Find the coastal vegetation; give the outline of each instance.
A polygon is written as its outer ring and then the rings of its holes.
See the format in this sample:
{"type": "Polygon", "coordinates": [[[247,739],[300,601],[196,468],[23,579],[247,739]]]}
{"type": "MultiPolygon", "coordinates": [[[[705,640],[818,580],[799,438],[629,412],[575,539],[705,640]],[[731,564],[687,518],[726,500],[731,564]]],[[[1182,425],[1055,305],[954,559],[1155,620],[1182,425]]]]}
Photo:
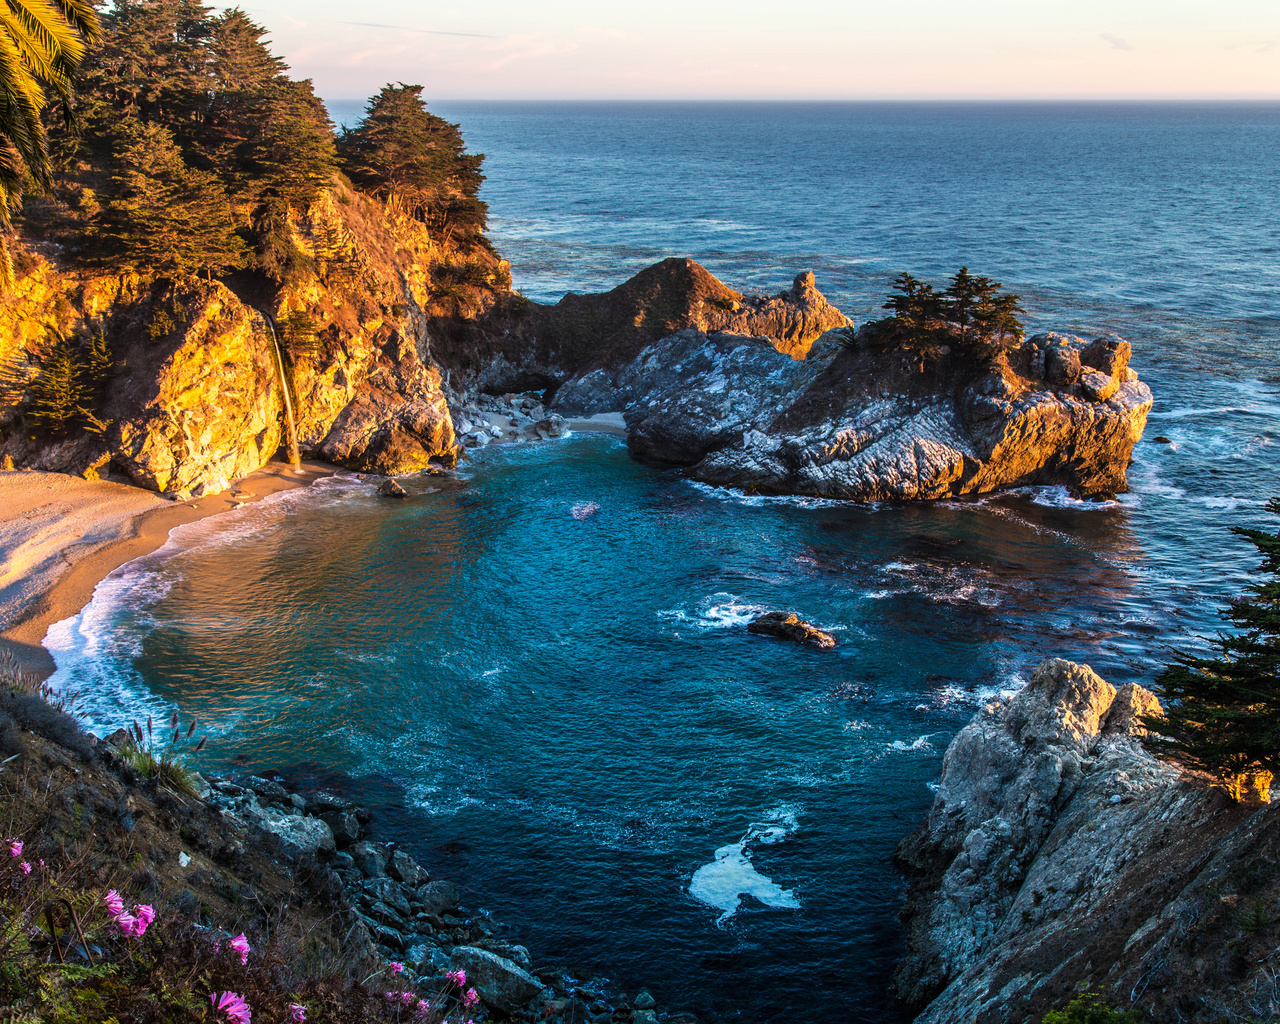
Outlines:
{"type": "MultiPolygon", "coordinates": [[[[1231,601],[1221,614],[1237,631],[1220,634],[1211,644],[1216,651],[1211,657],[1183,651],[1156,679],[1166,706],[1163,715],[1148,716],[1143,723],[1156,734],[1153,741],[1167,756],[1185,766],[1212,774],[1236,801],[1251,796],[1264,803],[1269,799],[1270,785],[1280,765],[1280,533],[1233,526],[1232,532],[1250,541],[1264,558],[1244,596],[1231,601]]],[[[1280,498],[1271,498],[1266,510],[1280,517],[1280,498]]]]}
{"type": "Polygon", "coordinates": [[[220,277],[238,270],[256,271],[277,284],[315,277],[319,263],[332,263],[344,240],[324,237],[300,246],[296,229],[310,206],[345,173],[356,188],[407,211],[425,224],[443,249],[483,246],[486,209],[478,197],[483,156],[467,153],[458,127],[426,111],[419,85],[388,86],[371,102],[363,123],[338,137],[310,81],[289,78],[287,65],[267,47],[265,30],[236,8],[219,11],[193,0],[119,0],[101,17],[101,38],[84,53],[74,97],[68,87],[59,93],[72,117],[50,129],[41,197],[23,205],[23,232],[60,243],[71,264],[155,278],[220,277]]]}
{"type": "Polygon", "coordinates": [[[1021,317],[1025,314],[1017,294],[1001,292],[1002,284],[987,277],[970,274],[968,267],[961,267],[942,291],[906,272],[899,274],[882,308],[892,311],[892,315],[865,324],[864,331],[872,345],[880,348],[901,350],[924,359],[934,359],[953,350],[988,358],[1006,346],[1021,341],[1024,333],[1021,317]]]}
{"type": "Polygon", "coordinates": [[[53,178],[44,119],[52,101],[69,118],[73,78],[85,54],[86,43],[99,37],[100,27],[95,5],[87,0],[61,0],[56,4],[18,0],[9,0],[0,19],[0,292],[12,284],[13,270],[10,244],[11,212],[20,208],[25,190],[47,191],[53,178]]]}

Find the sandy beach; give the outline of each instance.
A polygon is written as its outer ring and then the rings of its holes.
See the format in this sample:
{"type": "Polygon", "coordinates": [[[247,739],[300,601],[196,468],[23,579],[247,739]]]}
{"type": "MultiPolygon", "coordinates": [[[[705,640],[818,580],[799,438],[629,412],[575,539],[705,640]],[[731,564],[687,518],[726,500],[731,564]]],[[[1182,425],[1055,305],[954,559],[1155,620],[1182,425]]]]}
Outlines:
{"type": "Polygon", "coordinates": [[[89,601],[97,584],[118,566],[162,547],[174,527],[202,519],[285,489],[306,485],[333,472],[333,466],[307,461],[296,474],[287,463],[273,462],[221,493],[175,502],[141,488],[114,480],[90,481],[62,474],[33,471],[0,472],[0,642],[14,652],[23,668],[45,676],[53,671],[55,663],[41,644],[49,625],[77,613],[89,601]]]}

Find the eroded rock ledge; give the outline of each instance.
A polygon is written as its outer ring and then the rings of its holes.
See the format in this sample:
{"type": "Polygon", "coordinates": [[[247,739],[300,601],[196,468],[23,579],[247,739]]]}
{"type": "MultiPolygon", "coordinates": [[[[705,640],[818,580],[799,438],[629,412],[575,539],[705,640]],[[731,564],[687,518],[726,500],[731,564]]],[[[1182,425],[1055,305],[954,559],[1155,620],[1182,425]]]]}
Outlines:
{"type": "Polygon", "coordinates": [[[1002,1024],[1030,1020],[1064,1004],[1081,988],[1100,990],[1115,1007],[1137,1006],[1151,1020],[1197,1022],[1271,1016],[1278,1008],[1272,958],[1280,935],[1272,913],[1251,917],[1257,907],[1274,908],[1280,888],[1280,811],[1236,805],[1202,780],[1181,774],[1143,749],[1138,716],[1159,706],[1151,692],[1129,683],[1117,690],[1085,666],[1053,659],[1040,666],[1028,686],[1011,700],[988,705],[957,735],[946,753],[936,800],[924,824],[900,845],[896,859],[916,877],[902,916],[909,929],[909,953],[894,977],[895,994],[919,1013],[918,1024],[1002,1024]]]}

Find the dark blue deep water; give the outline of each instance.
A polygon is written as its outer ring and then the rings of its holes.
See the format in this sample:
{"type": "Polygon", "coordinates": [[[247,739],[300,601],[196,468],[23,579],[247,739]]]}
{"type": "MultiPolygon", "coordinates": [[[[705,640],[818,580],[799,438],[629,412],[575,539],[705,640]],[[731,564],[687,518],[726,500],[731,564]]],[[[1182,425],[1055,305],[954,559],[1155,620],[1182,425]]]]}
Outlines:
{"type": "Polygon", "coordinates": [[[738,289],[774,291],[808,268],[829,297],[859,321],[871,315],[897,270],[940,279],[963,263],[1022,292],[1034,329],[1117,331],[1134,342],[1134,364],[1157,402],[1120,501],[1087,506],[1049,489],[971,501],[877,506],[745,497],[632,462],[618,439],[597,435],[483,451],[456,480],[411,483],[412,501],[383,503],[347,476],[178,530],[166,550],[112,574],[83,613],[50,631],[62,683],[87,689],[94,720],[105,729],[145,711],[199,716],[210,769],[272,770],[293,781],[347,786],[378,809],[378,838],[397,840],[512,926],[540,964],[585,964],[630,989],[646,981],[662,1002],[720,1021],[900,1021],[884,987],[903,945],[895,914],[905,885],[888,858],[927,808],[947,741],[982,701],[1018,687],[1046,655],[1088,662],[1114,683],[1151,680],[1171,646],[1216,629],[1215,609],[1257,560],[1228,526],[1264,523],[1262,501],[1280,490],[1280,106],[516,105],[440,105],[486,157],[493,237],[530,298],[606,288],[665,255],[691,255],[738,289]],[[808,651],[747,635],[744,624],[758,609],[793,608],[839,637],[835,651],[808,651]]]}

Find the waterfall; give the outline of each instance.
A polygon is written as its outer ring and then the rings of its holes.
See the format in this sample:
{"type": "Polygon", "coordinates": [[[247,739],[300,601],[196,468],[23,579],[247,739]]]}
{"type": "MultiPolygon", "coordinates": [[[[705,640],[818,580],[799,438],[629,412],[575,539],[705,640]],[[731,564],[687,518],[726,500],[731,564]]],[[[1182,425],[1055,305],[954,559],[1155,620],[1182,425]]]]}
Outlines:
{"type": "Polygon", "coordinates": [[[295,471],[300,470],[300,456],[289,384],[286,378],[281,350],[278,341],[270,315],[263,313],[263,318],[267,325],[271,335],[280,384],[282,388],[287,430],[287,440],[290,463],[295,471]]]}

